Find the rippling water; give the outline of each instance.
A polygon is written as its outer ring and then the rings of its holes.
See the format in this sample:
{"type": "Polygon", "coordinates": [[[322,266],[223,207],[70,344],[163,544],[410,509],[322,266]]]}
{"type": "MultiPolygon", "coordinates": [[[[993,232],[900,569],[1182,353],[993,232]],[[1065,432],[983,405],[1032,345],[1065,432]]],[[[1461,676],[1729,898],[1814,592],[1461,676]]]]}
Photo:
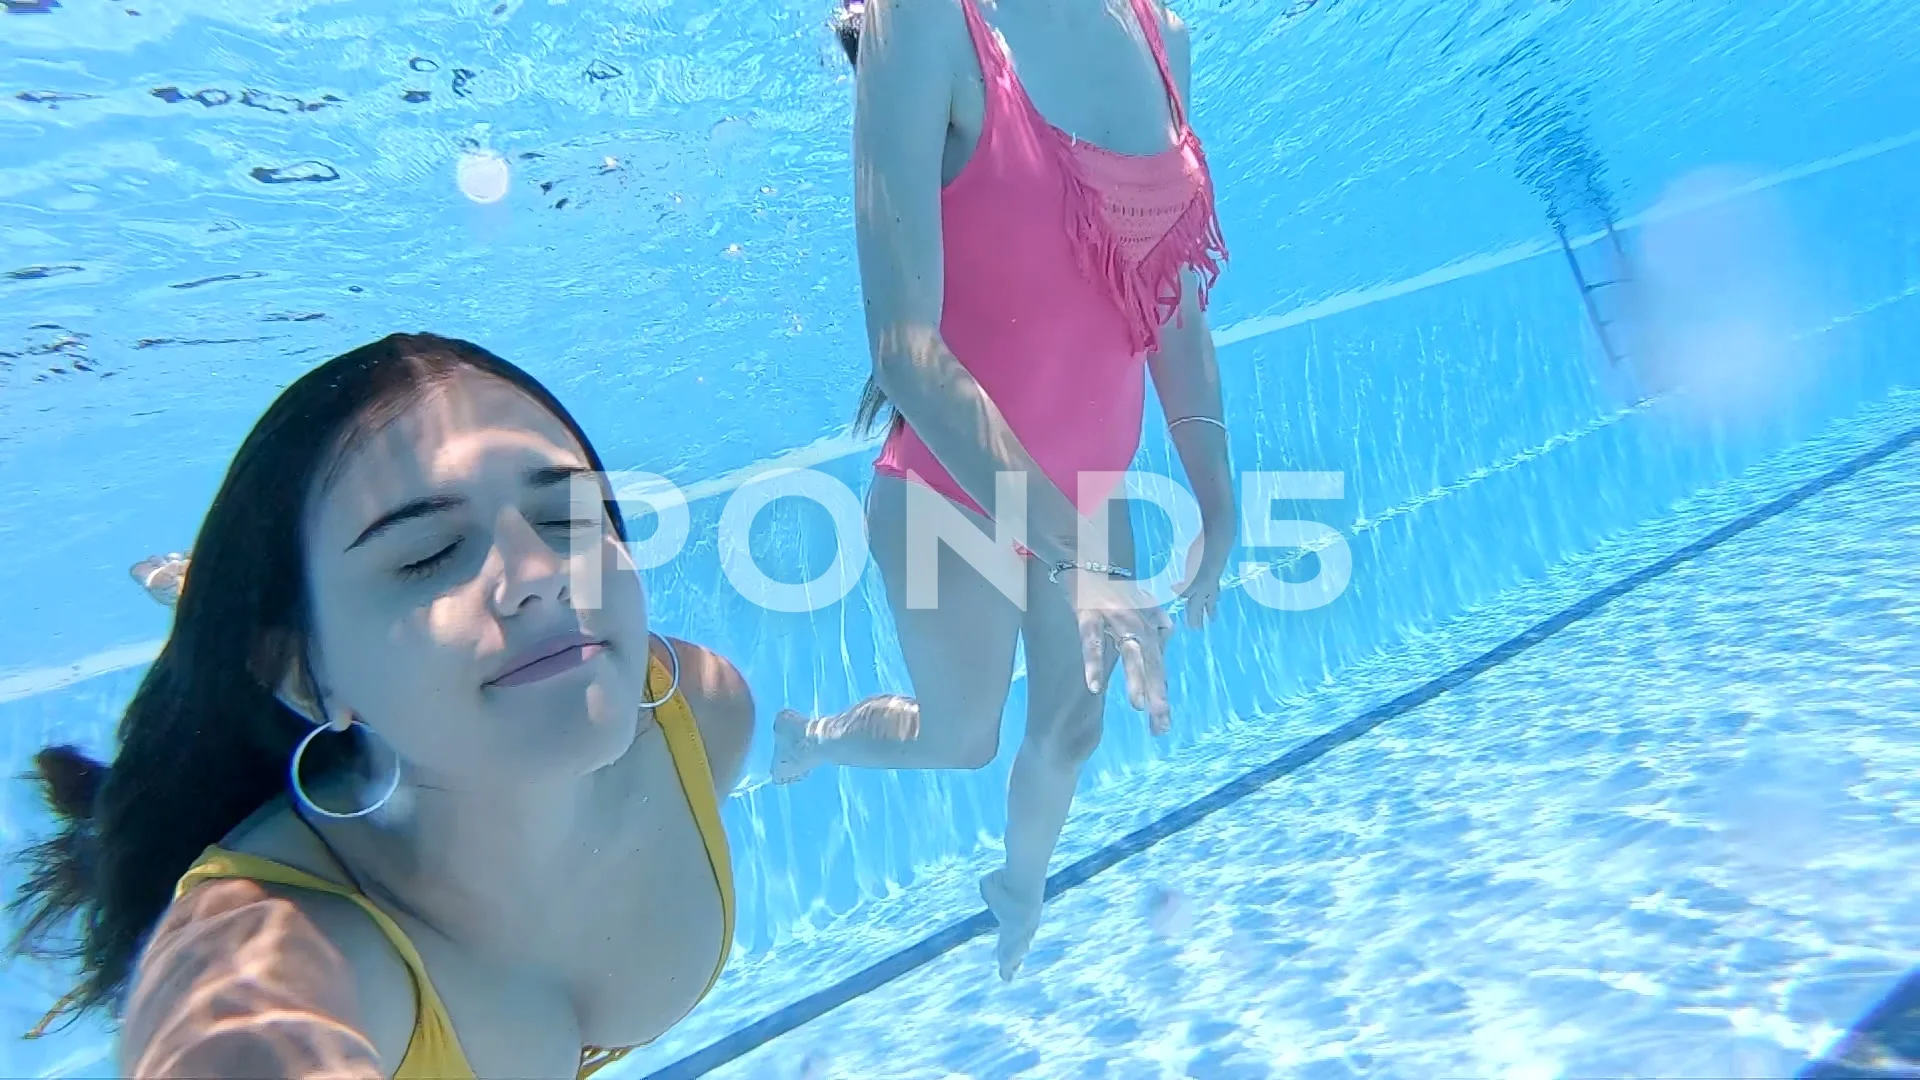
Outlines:
{"type": "MultiPolygon", "coordinates": [[[[686,480],[715,475],[842,431],[865,364],[850,251],[847,76],[815,3],[147,3],[142,0],[14,0],[0,28],[0,496],[35,502],[34,526],[0,525],[0,581],[88,573],[184,542],[232,447],[272,394],[308,363],[395,328],[428,328],[475,337],[546,377],[578,411],[610,461],[686,480]],[[497,152],[512,170],[509,194],[489,206],[464,199],[454,179],[463,153],[497,152]]],[[[1540,171],[1599,153],[1609,199],[1634,208],[1687,163],[1799,164],[1905,132],[1920,109],[1920,11],[1899,0],[1778,4],[1543,2],[1430,5],[1301,0],[1291,5],[1194,2],[1197,120],[1209,142],[1236,264],[1220,293],[1221,327],[1541,234],[1540,171]]],[[[3,637],[0,664],[63,661],[110,643],[49,605],[34,614],[53,639],[3,637]]],[[[76,585],[79,600],[143,617],[133,598],[76,585]]]]}
{"type": "MultiPolygon", "coordinates": [[[[8,770],[42,737],[101,741],[165,615],[126,581],[126,565],[187,544],[234,446],[275,392],[317,359],[399,328],[471,336],[535,371],[573,407],[611,465],[700,482],[843,433],[866,364],[848,217],[849,80],[819,4],[222,2],[7,0],[0,18],[0,508],[0,693],[8,770]]],[[[1644,212],[1679,176],[1713,165],[1764,178],[1784,204],[1810,290],[1804,326],[1856,379],[1830,408],[1919,381],[1920,9],[1906,0],[1469,2],[1184,0],[1175,5],[1195,27],[1195,100],[1235,258],[1214,312],[1243,465],[1348,470],[1339,526],[1360,551],[1354,594],[1325,619],[1259,623],[1185,648],[1177,678],[1185,738],[1264,715],[1263,743],[1309,736],[1325,714],[1265,716],[1286,695],[1351,676],[1357,659],[1526,581],[1750,461],[1757,451],[1670,428],[1658,411],[1609,399],[1580,366],[1581,315],[1546,225],[1557,217],[1577,233],[1644,212]]],[[[891,944],[832,923],[850,912],[888,920],[901,940],[965,902],[966,863],[991,827],[999,777],[862,782],[733,800],[728,822],[743,850],[742,950],[763,962],[778,943],[810,943],[824,959],[784,983],[749,965],[685,1034],[692,1041],[764,1012],[748,976],[788,994],[891,944]],[[874,909],[908,882],[931,906],[874,909]],[[851,822],[827,854],[803,839],[851,822]],[[911,816],[931,800],[954,820],[911,816]]],[[[670,575],[661,617],[741,658],[763,699],[802,705],[873,688],[834,645],[898,682],[891,637],[859,611],[812,624],[741,621],[705,562],[670,575]]],[[[1095,762],[1109,795],[1159,754],[1127,727],[1095,762]]],[[[59,980],[41,970],[6,975],[5,1017],[30,1017],[59,980]]],[[[99,1040],[86,1034],[8,1062],[27,1072],[98,1060],[99,1040]]],[[[10,790],[0,834],[10,845],[38,826],[10,790]]],[[[1121,828],[1089,811],[1067,840],[1082,849],[1121,828]]],[[[1207,909],[1166,902],[1158,919],[1207,929],[1207,909]]],[[[1153,804],[1177,804],[1187,783],[1161,772],[1153,804]]],[[[1648,729],[1675,719],[1650,708],[1619,723],[1648,729]]]]}
{"type": "MultiPolygon", "coordinates": [[[[106,435],[132,453],[191,454],[210,438],[224,446],[288,374],[322,354],[392,328],[429,325],[481,337],[567,387],[594,386],[580,404],[618,456],[673,475],[710,475],[838,430],[862,369],[847,216],[849,82],[824,30],[824,5],[805,3],[176,3],[76,0],[0,21],[0,238],[0,351],[8,352],[0,430],[11,440],[106,435]],[[468,203],[453,183],[459,155],[482,147],[502,154],[514,170],[511,194],[491,207],[468,203]],[[594,423],[638,407],[659,420],[643,427],[594,423]]],[[[1900,1],[1661,5],[1580,0],[1452,5],[1302,0],[1294,5],[1197,2],[1181,6],[1196,28],[1195,95],[1240,261],[1223,296],[1223,324],[1538,234],[1540,211],[1523,193],[1527,141],[1576,135],[1603,148],[1615,200],[1646,202],[1677,159],[1789,165],[1898,133],[1920,103],[1920,12],[1900,1]]]]}

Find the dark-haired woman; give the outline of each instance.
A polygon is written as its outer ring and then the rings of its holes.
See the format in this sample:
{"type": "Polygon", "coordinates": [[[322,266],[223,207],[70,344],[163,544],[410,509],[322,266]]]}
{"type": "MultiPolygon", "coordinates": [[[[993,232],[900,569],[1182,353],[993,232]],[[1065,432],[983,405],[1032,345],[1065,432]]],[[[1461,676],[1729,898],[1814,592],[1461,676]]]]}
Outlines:
{"type": "Polygon", "coordinates": [[[1116,665],[1155,735],[1170,728],[1162,650],[1172,622],[1133,580],[1139,568],[1120,484],[1138,449],[1149,373],[1201,511],[1203,536],[1189,549],[1181,593],[1192,626],[1212,616],[1237,524],[1218,371],[1203,307],[1226,255],[1201,142],[1188,122],[1189,53],[1186,27],[1157,0],[847,0],[835,27],[857,73],[854,142],[856,232],[873,370],[856,425],[894,413],[866,508],[874,559],[882,573],[915,696],[874,698],[834,717],[777,716],[774,779],[791,782],[816,767],[981,768],[995,759],[1018,646],[1026,654],[1027,728],[1009,777],[1005,866],[984,877],[980,891],[999,921],[998,966],[1003,979],[1016,973],[1038,925],[1049,866],[1083,766],[1101,740],[1105,686],[1116,665]],[[936,553],[927,523],[964,517],[994,541],[991,550],[936,553]],[[1023,480],[1024,506],[1006,507],[1001,478],[1023,480]],[[1020,519],[1026,532],[1003,544],[997,526],[1020,519]]]}
{"type": "Polygon", "coordinates": [[[574,1077],[669,1029],[709,990],[729,953],[733,916],[731,869],[717,802],[736,782],[751,735],[753,705],[735,668],[706,649],[650,634],[645,598],[594,450],[559,402],[523,371],[467,342],[397,335],[335,358],[303,376],[271,406],[239,450],[197,536],[168,641],[127,710],[110,770],[63,746],[38,755],[49,798],[70,828],[32,853],[36,872],[19,900],[29,949],[80,917],[82,980],[63,1009],[107,1008],[121,1017],[122,1069],[132,1077],[574,1077]]]}

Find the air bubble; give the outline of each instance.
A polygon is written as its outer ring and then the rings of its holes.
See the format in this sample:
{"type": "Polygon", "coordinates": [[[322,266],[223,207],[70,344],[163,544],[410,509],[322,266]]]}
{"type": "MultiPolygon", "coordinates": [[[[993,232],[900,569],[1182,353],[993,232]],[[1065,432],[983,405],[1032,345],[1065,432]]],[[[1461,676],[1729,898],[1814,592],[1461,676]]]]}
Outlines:
{"type": "Polygon", "coordinates": [[[511,182],[511,171],[508,162],[499,154],[489,150],[465,152],[460,158],[456,168],[456,180],[461,193],[476,203],[489,204],[498,202],[506,196],[511,182]]]}

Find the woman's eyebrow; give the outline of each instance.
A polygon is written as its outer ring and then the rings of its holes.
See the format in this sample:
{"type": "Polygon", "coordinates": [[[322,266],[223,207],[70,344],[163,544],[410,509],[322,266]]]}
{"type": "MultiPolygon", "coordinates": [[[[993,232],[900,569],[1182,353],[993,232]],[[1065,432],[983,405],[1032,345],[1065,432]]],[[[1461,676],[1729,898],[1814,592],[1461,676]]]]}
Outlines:
{"type": "Polygon", "coordinates": [[[360,533],[357,538],[344,550],[351,551],[390,529],[408,521],[458,508],[467,502],[462,496],[448,494],[430,496],[411,500],[382,515],[360,533]]]}
{"type": "MultiPolygon", "coordinates": [[[[362,531],[346,549],[350,551],[364,544],[382,533],[408,521],[458,508],[466,503],[465,497],[451,494],[442,494],[411,500],[382,515],[362,531]]],[[[593,471],[585,466],[542,466],[528,469],[522,478],[527,486],[538,488],[550,487],[584,477],[592,477],[593,471]]]]}

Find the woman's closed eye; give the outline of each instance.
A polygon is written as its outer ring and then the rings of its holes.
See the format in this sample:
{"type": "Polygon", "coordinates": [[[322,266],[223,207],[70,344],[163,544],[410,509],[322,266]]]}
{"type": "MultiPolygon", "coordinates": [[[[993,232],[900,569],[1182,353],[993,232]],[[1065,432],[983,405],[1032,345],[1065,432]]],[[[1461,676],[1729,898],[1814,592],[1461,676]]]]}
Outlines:
{"type": "Polygon", "coordinates": [[[557,518],[538,522],[538,527],[542,533],[550,537],[549,542],[557,554],[565,554],[575,550],[582,541],[591,541],[596,534],[607,530],[604,518],[557,518]]]}
{"type": "Polygon", "coordinates": [[[456,540],[424,558],[402,565],[398,570],[398,575],[404,579],[414,579],[428,575],[445,563],[462,546],[463,540],[456,540]]]}
{"type": "MultiPolygon", "coordinates": [[[[456,554],[465,541],[456,539],[423,558],[403,564],[397,572],[400,577],[409,580],[427,576],[441,567],[456,554]]],[[[574,537],[581,533],[601,529],[602,519],[584,519],[576,518],[543,521],[538,524],[541,529],[568,538],[574,537]]]]}

